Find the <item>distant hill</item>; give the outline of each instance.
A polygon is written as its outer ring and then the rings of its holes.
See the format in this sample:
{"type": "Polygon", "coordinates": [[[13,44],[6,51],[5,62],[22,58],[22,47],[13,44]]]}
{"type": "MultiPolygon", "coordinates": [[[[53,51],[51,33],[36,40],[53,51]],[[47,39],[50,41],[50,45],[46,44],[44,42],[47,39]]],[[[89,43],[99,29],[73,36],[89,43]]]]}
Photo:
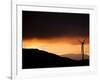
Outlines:
{"type": "MultiPolygon", "coordinates": [[[[82,55],[80,54],[65,54],[60,56],[70,58],[76,60],[81,60],[82,59],[82,55]]],[[[85,54],[84,57],[85,59],[89,59],[89,56],[85,54]]]]}
{"type": "Polygon", "coordinates": [[[42,50],[34,49],[22,49],[22,68],[25,69],[36,68],[40,68],[55,67],[65,67],[80,66],[88,66],[89,64],[89,60],[87,59],[83,61],[79,60],[80,61],[76,60],[73,60],[69,58],[63,57],[61,57],[52,53],[47,52],[42,50]]]}

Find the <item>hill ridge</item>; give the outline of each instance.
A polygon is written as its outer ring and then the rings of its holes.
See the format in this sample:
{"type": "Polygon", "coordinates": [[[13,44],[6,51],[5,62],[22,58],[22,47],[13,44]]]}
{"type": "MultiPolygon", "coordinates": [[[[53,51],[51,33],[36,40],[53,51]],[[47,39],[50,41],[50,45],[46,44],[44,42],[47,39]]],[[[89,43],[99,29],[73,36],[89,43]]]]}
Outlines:
{"type": "Polygon", "coordinates": [[[88,60],[83,63],[83,61],[79,61],[73,60],[69,58],[63,57],[61,57],[55,54],[47,52],[43,50],[35,49],[24,49],[23,47],[22,52],[22,67],[23,69],[34,68],[39,68],[54,67],[66,67],[70,66],[69,67],[76,66],[80,66],[84,65],[82,66],[89,65],[89,61],[88,60]]]}

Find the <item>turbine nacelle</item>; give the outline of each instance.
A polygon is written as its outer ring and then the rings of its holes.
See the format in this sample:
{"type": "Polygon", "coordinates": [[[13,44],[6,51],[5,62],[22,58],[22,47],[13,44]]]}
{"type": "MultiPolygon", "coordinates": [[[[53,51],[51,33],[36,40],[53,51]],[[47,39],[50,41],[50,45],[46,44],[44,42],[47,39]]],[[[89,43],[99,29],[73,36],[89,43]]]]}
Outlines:
{"type": "Polygon", "coordinates": [[[80,43],[83,44],[87,41],[85,39],[83,40],[79,40],[80,43]]]}

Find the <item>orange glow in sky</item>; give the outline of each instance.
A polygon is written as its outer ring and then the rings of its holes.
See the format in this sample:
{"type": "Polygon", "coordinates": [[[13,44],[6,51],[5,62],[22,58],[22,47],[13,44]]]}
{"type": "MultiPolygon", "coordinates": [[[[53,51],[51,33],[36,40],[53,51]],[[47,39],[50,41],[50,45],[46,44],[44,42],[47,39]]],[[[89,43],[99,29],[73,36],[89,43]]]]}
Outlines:
{"type": "MultiPolygon", "coordinates": [[[[22,43],[23,48],[35,48],[46,51],[52,53],[59,55],[68,54],[80,54],[81,52],[81,44],[78,39],[77,41],[77,38],[71,38],[61,37],[63,38],[59,38],[45,39],[41,39],[35,38],[27,39],[23,40],[23,45],[22,43]]],[[[87,43],[84,45],[85,53],[85,54],[89,54],[89,43],[87,43]]]]}

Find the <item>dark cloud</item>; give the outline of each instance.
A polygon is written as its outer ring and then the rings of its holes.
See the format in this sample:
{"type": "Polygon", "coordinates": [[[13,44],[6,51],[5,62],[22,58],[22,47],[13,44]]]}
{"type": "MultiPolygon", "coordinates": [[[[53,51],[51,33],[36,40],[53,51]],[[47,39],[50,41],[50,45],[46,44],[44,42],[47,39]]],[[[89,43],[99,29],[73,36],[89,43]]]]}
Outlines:
{"type": "Polygon", "coordinates": [[[89,35],[89,14],[84,14],[68,13],[64,13],[44,12],[27,11],[26,11],[23,11],[22,14],[22,26],[23,26],[22,28],[23,32],[22,30],[23,37],[24,39],[29,38],[37,37],[38,38],[50,38],[59,37],[68,36],[72,37],[74,36],[85,37],[83,36],[88,37],[89,35]]]}

